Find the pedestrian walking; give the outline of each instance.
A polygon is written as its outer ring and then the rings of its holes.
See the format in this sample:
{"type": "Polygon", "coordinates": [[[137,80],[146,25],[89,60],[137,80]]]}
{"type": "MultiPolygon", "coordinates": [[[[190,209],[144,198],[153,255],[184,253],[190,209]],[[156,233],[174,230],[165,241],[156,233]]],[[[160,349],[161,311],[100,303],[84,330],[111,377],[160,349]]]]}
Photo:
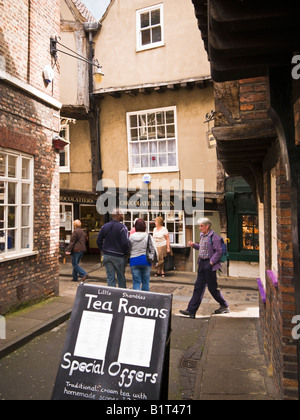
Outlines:
{"type": "Polygon", "coordinates": [[[164,227],[164,221],[162,217],[157,217],[155,220],[155,228],[153,232],[153,238],[157,249],[158,255],[157,272],[155,275],[155,277],[162,275],[163,279],[165,277],[164,268],[165,258],[170,251],[170,244],[169,233],[166,227],[164,227]]]}
{"type": "Polygon", "coordinates": [[[129,247],[128,228],[121,222],[125,219],[122,210],[117,209],[112,212],[112,220],[104,225],[100,231],[97,240],[97,245],[103,254],[103,263],[105,267],[107,275],[107,283],[109,287],[116,287],[116,276],[117,278],[119,288],[126,288],[125,270],[127,261],[127,257],[129,253],[129,247]]]}
{"type": "Polygon", "coordinates": [[[198,268],[198,274],[194,289],[193,295],[189,303],[187,310],[180,310],[180,314],[194,318],[202,302],[206,288],[208,286],[209,291],[215,300],[220,304],[220,308],[215,311],[215,314],[220,314],[229,313],[230,311],[228,304],[218,289],[217,278],[217,270],[222,268],[220,261],[223,252],[222,247],[221,238],[211,229],[212,223],[207,217],[199,220],[199,228],[201,232],[200,237],[200,243],[198,244],[189,241],[189,246],[199,251],[198,268]]]}
{"type": "Polygon", "coordinates": [[[74,228],[74,231],[71,237],[70,244],[67,246],[65,254],[68,255],[72,255],[72,264],[73,270],[72,274],[73,280],[71,281],[77,282],[80,276],[83,282],[87,279],[88,275],[84,269],[79,266],[81,260],[87,250],[86,241],[87,243],[87,234],[81,228],[81,220],[75,220],[73,224],[74,228]]]}
{"type": "Polygon", "coordinates": [[[144,220],[138,219],[135,224],[135,231],[130,237],[130,265],[132,274],[133,282],[133,290],[150,291],[150,282],[151,264],[147,260],[146,253],[148,241],[149,239],[151,241],[154,247],[155,247],[154,241],[151,235],[146,232],[146,224],[144,220]]]}

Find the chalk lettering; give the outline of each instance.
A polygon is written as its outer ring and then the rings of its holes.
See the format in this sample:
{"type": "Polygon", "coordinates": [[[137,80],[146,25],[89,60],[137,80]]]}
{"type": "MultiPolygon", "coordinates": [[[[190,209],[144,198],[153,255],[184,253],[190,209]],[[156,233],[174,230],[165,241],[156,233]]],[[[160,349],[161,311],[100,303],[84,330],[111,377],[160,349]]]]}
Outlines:
{"type": "Polygon", "coordinates": [[[129,306],[129,302],[126,298],[121,298],[119,302],[118,313],[123,313],[132,315],[145,316],[149,317],[165,319],[167,316],[167,310],[165,309],[152,308],[142,307],[134,306],[136,305],[129,306]]]}
{"type": "Polygon", "coordinates": [[[92,301],[98,297],[98,295],[93,295],[87,294],[86,296],[88,299],[87,309],[89,309],[91,308],[98,311],[101,310],[109,312],[111,312],[113,311],[112,306],[112,301],[100,302],[102,301],[92,301]]]}
{"type": "Polygon", "coordinates": [[[103,367],[104,363],[100,364],[95,361],[92,363],[80,362],[76,360],[70,361],[71,353],[66,353],[63,358],[64,363],[61,364],[61,368],[67,370],[69,369],[69,376],[72,376],[74,372],[79,370],[82,373],[90,373],[100,375],[104,375],[103,367]]]}

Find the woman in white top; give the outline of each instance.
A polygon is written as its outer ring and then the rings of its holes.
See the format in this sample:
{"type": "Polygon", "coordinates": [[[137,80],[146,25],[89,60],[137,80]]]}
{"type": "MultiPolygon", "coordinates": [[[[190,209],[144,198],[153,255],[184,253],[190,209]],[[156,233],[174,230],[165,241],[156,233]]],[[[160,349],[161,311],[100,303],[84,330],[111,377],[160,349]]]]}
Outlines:
{"type": "Polygon", "coordinates": [[[164,222],[162,217],[157,217],[155,220],[155,224],[156,228],[154,229],[153,236],[154,241],[157,249],[158,255],[157,274],[154,276],[162,275],[162,277],[165,277],[164,268],[164,259],[170,251],[170,243],[168,230],[163,226],[164,222]]]}

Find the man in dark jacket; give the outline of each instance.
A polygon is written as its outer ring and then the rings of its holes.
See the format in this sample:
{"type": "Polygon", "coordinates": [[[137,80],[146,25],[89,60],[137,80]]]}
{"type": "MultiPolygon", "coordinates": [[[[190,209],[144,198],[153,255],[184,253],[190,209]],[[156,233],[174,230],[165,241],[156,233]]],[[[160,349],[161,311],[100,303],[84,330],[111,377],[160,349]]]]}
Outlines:
{"type": "Polygon", "coordinates": [[[87,250],[86,243],[87,239],[87,235],[81,228],[81,224],[80,220],[75,220],[73,224],[74,228],[74,232],[73,232],[69,246],[66,249],[66,255],[72,255],[72,259],[73,273],[72,272],[73,281],[78,282],[78,275],[81,277],[83,282],[87,279],[88,275],[85,270],[80,267],[79,264],[84,254],[87,250]]]}
{"type": "Polygon", "coordinates": [[[106,269],[107,277],[107,283],[109,287],[116,287],[116,275],[117,273],[118,287],[126,289],[126,284],[125,271],[127,259],[129,252],[129,240],[128,229],[122,222],[124,218],[123,213],[119,210],[114,210],[112,216],[113,220],[102,227],[97,240],[97,245],[103,254],[103,262],[106,269]]]}
{"type": "Polygon", "coordinates": [[[215,300],[220,304],[220,308],[215,311],[215,314],[223,314],[231,312],[228,305],[218,288],[216,273],[218,269],[221,269],[221,265],[220,261],[222,254],[222,249],[221,238],[211,230],[212,223],[209,219],[204,218],[199,220],[199,228],[201,232],[200,237],[200,243],[198,244],[191,242],[190,241],[189,246],[199,251],[198,267],[198,274],[192,298],[188,306],[187,310],[181,310],[180,313],[187,316],[194,318],[202,302],[206,288],[208,287],[209,291],[215,300]]]}

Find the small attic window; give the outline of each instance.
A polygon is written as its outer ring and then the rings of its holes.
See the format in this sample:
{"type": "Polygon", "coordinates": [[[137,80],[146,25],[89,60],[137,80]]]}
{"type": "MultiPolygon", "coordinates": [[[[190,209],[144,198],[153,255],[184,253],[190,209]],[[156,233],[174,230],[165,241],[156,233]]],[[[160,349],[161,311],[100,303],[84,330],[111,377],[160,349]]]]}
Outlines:
{"type": "Polygon", "coordinates": [[[151,7],[140,10],[137,11],[137,51],[141,51],[163,46],[164,46],[164,41],[163,8],[163,4],[151,7]]]}

